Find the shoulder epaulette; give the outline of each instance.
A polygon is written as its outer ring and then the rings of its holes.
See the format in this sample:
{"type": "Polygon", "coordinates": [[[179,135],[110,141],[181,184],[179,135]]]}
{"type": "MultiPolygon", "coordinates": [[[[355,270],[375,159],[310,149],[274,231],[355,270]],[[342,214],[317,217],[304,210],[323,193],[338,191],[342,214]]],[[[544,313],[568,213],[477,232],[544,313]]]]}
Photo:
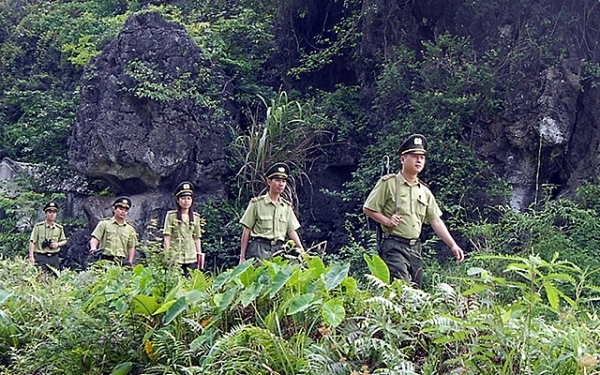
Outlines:
{"type": "Polygon", "coordinates": [[[63,227],[63,225],[56,223],[53,224],[60,229],[64,228],[63,227]]]}
{"type": "Polygon", "coordinates": [[[395,177],[397,175],[393,173],[389,173],[391,174],[388,174],[382,177],[382,181],[383,180],[385,181],[395,177]]]}
{"type": "Polygon", "coordinates": [[[130,222],[127,221],[124,223],[130,226],[135,229],[135,226],[130,222]]]}
{"type": "Polygon", "coordinates": [[[290,206],[292,206],[292,203],[286,199],[285,198],[281,198],[280,196],[280,200],[284,203],[290,206]]]}
{"type": "Polygon", "coordinates": [[[194,218],[195,217],[201,218],[201,215],[199,213],[195,212],[192,214],[194,214],[194,218]]]}
{"type": "Polygon", "coordinates": [[[420,179],[418,179],[419,183],[423,185],[429,189],[430,187],[427,183],[420,179]]]}
{"type": "Polygon", "coordinates": [[[176,213],[178,211],[174,210],[168,210],[167,213],[168,214],[176,213]]]}
{"type": "Polygon", "coordinates": [[[263,198],[267,195],[261,195],[263,196],[253,197],[251,200],[251,202],[258,202],[260,200],[265,199],[263,198]]]}
{"type": "Polygon", "coordinates": [[[41,221],[43,222],[39,222],[34,225],[37,226],[38,226],[46,224],[45,223],[45,221],[41,221]]]}

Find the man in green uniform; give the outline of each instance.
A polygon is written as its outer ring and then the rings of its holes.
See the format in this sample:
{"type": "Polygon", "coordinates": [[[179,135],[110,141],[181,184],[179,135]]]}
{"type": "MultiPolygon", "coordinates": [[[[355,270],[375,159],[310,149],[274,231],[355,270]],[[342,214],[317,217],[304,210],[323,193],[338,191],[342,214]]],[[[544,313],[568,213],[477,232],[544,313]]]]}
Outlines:
{"type": "Polygon", "coordinates": [[[302,249],[301,241],[296,231],[300,226],[290,202],[285,201],[281,196],[287,185],[289,174],[289,167],[283,163],[276,163],[266,172],[266,182],[269,188],[268,193],[259,197],[253,198],[250,202],[240,222],[244,227],[241,240],[241,246],[240,263],[250,258],[255,258],[261,260],[270,259],[274,253],[280,250],[287,233],[297,248],[302,249]]]}
{"type": "Polygon", "coordinates": [[[58,211],[58,205],[54,202],[48,202],[44,207],[45,221],[37,223],[34,227],[30,237],[29,250],[29,261],[33,264],[38,264],[43,270],[49,270],[48,265],[58,270],[60,266],[59,253],[61,247],[66,245],[67,239],[65,235],[63,226],[55,222],[58,211]]]}
{"type": "Polygon", "coordinates": [[[129,223],[124,221],[132,205],[130,198],[124,197],[119,197],[113,204],[113,217],[105,219],[99,222],[92,234],[90,242],[90,253],[94,254],[100,247],[104,249],[100,259],[112,260],[120,264],[125,264],[127,260],[131,266],[134,264],[135,248],[137,241],[137,235],[134,227],[129,223]]]}
{"type": "Polygon", "coordinates": [[[419,239],[423,222],[429,222],[436,233],[446,244],[460,263],[464,260],[464,254],[451,235],[441,218],[442,213],[433,195],[427,186],[418,179],[418,174],[424,169],[427,149],[427,142],[424,136],[415,133],[407,139],[400,147],[398,151],[402,165],[401,173],[384,175],[372,190],[363,206],[363,210],[366,215],[381,225],[382,231],[386,236],[380,250],[380,255],[388,266],[392,278],[402,279],[421,287],[423,274],[423,264],[421,254],[421,244],[419,239]]]}

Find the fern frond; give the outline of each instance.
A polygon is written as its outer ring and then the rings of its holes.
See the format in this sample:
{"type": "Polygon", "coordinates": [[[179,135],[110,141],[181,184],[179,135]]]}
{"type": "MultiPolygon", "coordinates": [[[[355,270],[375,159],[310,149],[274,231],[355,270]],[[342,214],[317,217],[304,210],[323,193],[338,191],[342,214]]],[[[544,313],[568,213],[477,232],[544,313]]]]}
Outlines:
{"type": "Polygon", "coordinates": [[[389,285],[373,275],[369,274],[365,274],[364,276],[367,282],[368,287],[374,289],[388,289],[389,285]]]}
{"type": "Polygon", "coordinates": [[[403,309],[401,305],[397,304],[386,298],[381,296],[376,296],[365,300],[365,305],[372,305],[373,310],[377,311],[383,315],[389,311],[399,315],[403,315],[403,309]]]}
{"type": "Polygon", "coordinates": [[[439,315],[432,318],[423,322],[423,326],[429,326],[440,332],[446,332],[454,329],[459,327],[458,319],[449,318],[451,317],[439,315]]]}
{"type": "Polygon", "coordinates": [[[289,374],[297,370],[301,360],[299,355],[295,353],[287,341],[265,329],[253,326],[241,325],[235,327],[228,333],[214,343],[213,347],[204,360],[202,368],[205,373],[213,375],[226,374],[253,374],[265,373],[265,368],[271,374],[289,374]]]}

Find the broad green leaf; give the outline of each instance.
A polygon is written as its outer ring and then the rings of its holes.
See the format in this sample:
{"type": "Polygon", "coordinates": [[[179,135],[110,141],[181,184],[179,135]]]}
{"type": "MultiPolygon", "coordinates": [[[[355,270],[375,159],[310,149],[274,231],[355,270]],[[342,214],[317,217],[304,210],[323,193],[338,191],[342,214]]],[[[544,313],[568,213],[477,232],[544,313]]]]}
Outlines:
{"type": "Polygon", "coordinates": [[[506,270],[517,270],[519,271],[524,270],[528,270],[530,267],[528,265],[520,263],[511,263],[506,266],[506,270]]]}
{"type": "Polygon", "coordinates": [[[207,287],[207,282],[205,274],[202,272],[193,272],[191,276],[191,289],[197,290],[202,292],[206,291],[207,287]]]}
{"type": "Polygon", "coordinates": [[[242,291],[240,297],[241,302],[243,307],[246,307],[251,303],[256,300],[256,299],[259,295],[263,287],[261,284],[254,283],[242,291]]]}
{"type": "Polygon", "coordinates": [[[127,375],[133,367],[133,363],[131,362],[125,362],[115,366],[115,367],[111,373],[111,375],[127,375]]]}
{"type": "Polygon", "coordinates": [[[341,284],[343,293],[346,295],[351,295],[355,294],[358,289],[358,284],[356,280],[352,277],[346,277],[341,284]]]}
{"type": "Polygon", "coordinates": [[[544,280],[543,285],[549,302],[552,309],[557,312],[559,311],[559,307],[560,301],[558,295],[558,291],[554,284],[550,281],[548,280],[544,280]]]}
{"type": "Polygon", "coordinates": [[[321,278],[323,278],[326,290],[329,291],[335,288],[342,283],[348,274],[350,265],[349,263],[340,264],[335,262],[331,267],[327,273],[321,278]]]}
{"type": "Polygon", "coordinates": [[[297,313],[305,310],[309,308],[314,301],[315,293],[308,293],[299,296],[294,299],[290,305],[288,309],[287,315],[293,315],[297,313]]]}
{"type": "Polygon", "coordinates": [[[374,276],[386,284],[390,284],[390,276],[389,269],[385,263],[379,255],[370,256],[365,253],[364,258],[371,273],[374,276]]]}
{"type": "Polygon", "coordinates": [[[576,283],[576,281],[574,277],[570,275],[562,273],[550,273],[545,276],[546,279],[550,279],[555,281],[559,280],[561,281],[565,281],[571,283],[576,283]]]}
{"type": "Polygon", "coordinates": [[[255,268],[253,267],[247,267],[244,272],[243,272],[239,275],[239,279],[243,286],[246,287],[250,286],[250,285],[256,281],[257,277],[257,273],[255,268]]]}
{"type": "Polygon", "coordinates": [[[563,293],[562,291],[558,290],[558,292],[560,296],[563,299],[575,310],[579,310],[579,306],[577,301],[574,300],[568,296],[563,293]]]}
{"type": "Polygon", "coordinates": [[[237,278],[253,265],[253,260],[249,259],[235,267],[232,271],[231,274],[231,279],[233,279],[237,278]]]}
{"type": "Polygon", "coordinates": [[[227,271],[219,274],[214,278],[213,282],[213,286],[214,290],[218,290],[230,280],[231,271],[227,271]]]}
{"type": "Polygon", "coordinates": [[[312,274],[313,276],[313,271],[309,269],[310,270],[296,270],[298,271],[292,273],[292,275],[288,281],[287,283],[290,287],[291,286],[297,290],[303,291],[304,289],[305,283],[308,278],[313,279],[312,274]]]}
{"type": "Polygon", "coordinates": [[[469,296],[476,293],[488,290],[489,288],[488,286],[480,284],[476,284],[471,288],[461,293],[463,297],[464,296],[469,296]]]}
{"type": "Polygon", "coordinates": [[[224,293],[216,295],[215,294],[214,300],[217,306],[217,310],[218,312],[222,312],[226,310],[234,299],[236,292],[237,294],[238,288],[236,287],[232,287],[224,293]]]}
{"type": "Polygon", "coordinates": [[[8,292],[6,291],[0,290],[0,304],[4,303],[8,298],[12,296],[13,293],[12,292],[8,292]]]}
{"type": "Polygon", "coordinates": [[[177,300],[173,299],[162,304],[153,314],[154,315],[158,315],[158,314],[166,312],[176,301],[177,300]]]}
{"type": "Polygon", "coordinates": [[[307,260],[307,264],[308,268],[314,270],[315,274],[315,277],[319,277],[326,272],[327,272],[327,269],[323,261],[320,257],[311,257],[307,260]]]}
{"type": "Polygon", "coordinates": [[[167,293],[164,299],[166,301],[175,300],[178,295],[181,291],[182,289],[180,285],[176,285],[167,293]]]}
{"type": "Polygon", "coordinates": [[[143,295],[137,295],[132,299],[132,304],[133,312],[137,314],[141,314],[150,315],[154,313],[158,309],[160,305],[159,305],[154,297],[143,295]]]}
{"type": "Polygon", "coordinates": [[[325,323],[329,326],[335,327],[339,325],[343,321],[345,317],[345,310],[342,302],[337,300],[329,300],[323,305],[322,310],[322,315],[325,323]]]}
{"type": "Polygon", "coordinates": [[[483,274],[481,275],[488,273],[488,271],[480,267],[470,267],[467,271],[467,275],[469,276],[473,276],[483,274]]]}
{"type": "Polygon", "coordinates": [[[188,302],[188,304],[192,305],[205,298],[206,298],[206,293],[203,293],[197,290],[192,290],[185,294],[185,297],[188,302]]]}
{"type": "Polygon", "coordinates": [[[185,297],[181,297],[174,303],[170,306],[164,318],[164,324],[167,325],[171,323],[178,315],[186,309],[188,305],[185,297]]]}
{"type": "Polygon", "coordinates": [[[122,299],[117,299],[119,300],[113,300],[113,302],[109,305],[111,306],[118,312],[122,315],[126,313],[129,310],[130,306],[126,301],[122,299]]]}
{"type": "Polygon", "coordinates": [[[292,269],[289,267],[285,267],[280,270],[275,276],[272,283],[270,294],[270,298],[273,298],[277,293],[285,284],[291,277],[292,275],[292,269]]]}

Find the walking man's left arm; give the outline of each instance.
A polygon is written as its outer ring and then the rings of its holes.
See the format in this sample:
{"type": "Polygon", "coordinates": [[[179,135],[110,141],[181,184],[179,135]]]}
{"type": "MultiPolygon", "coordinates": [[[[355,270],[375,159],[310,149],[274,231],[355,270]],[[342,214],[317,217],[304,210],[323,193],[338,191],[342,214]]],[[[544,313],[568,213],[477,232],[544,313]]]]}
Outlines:
{"type": "Polygon", "coordinates": [[[461,263],[464,259],[464,253],[460,246],[457,244],[449,232],[445,224],[441,218],[437,217],[429,222],[436,233],[446,244],[450,249],[455,256],[457,263],[461,263]]]}

